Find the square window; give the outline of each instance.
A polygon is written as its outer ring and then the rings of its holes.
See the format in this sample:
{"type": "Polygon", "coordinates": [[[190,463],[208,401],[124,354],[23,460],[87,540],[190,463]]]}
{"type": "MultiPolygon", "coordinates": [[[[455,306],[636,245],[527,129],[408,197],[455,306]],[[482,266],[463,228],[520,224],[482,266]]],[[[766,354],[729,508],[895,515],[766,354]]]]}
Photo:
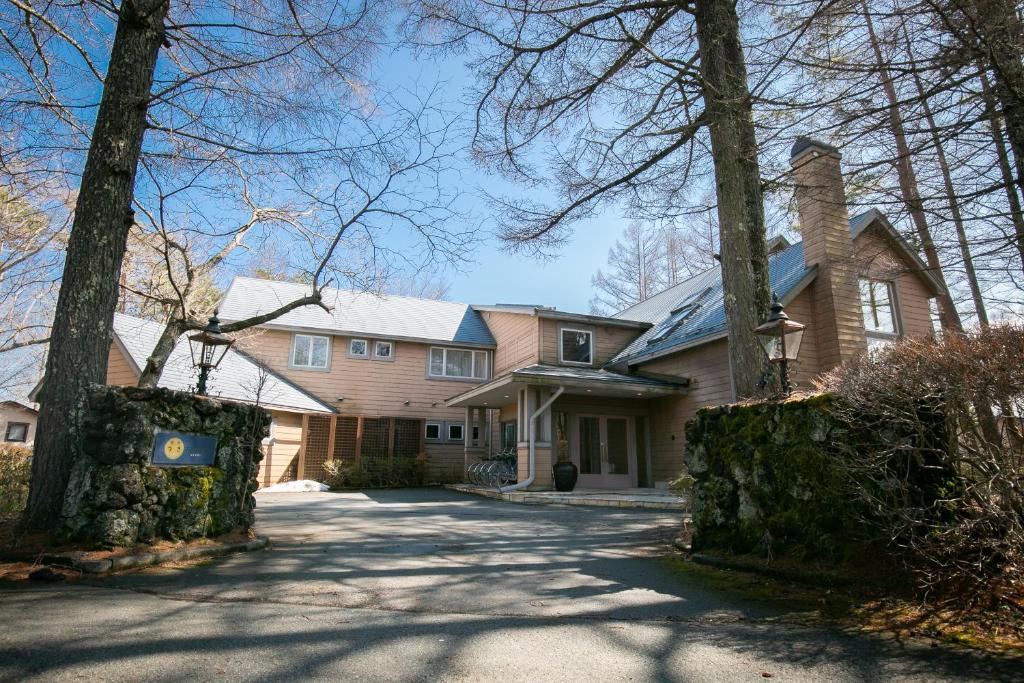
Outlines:
{"type": "Polygon", "coordinates": [[[447,425],[448,431],[447,437],[449,441],[462,441],[464,438],[464,427],[462,423],[450,423],[447,425]]]}
{"type": "Polygon", "coordinates": [[[291,362],[292,367],[308,369],[326,370],[329,364],[330,346],[330,337],[295,334],[293,342],[291,362]]]}
{"type": "Polygon", "coordinates": [[[349,356],[356,358],[366,358],[368,355],[368,344],[366,340],[362,339],[350,339],[349,346],[349,356]]]}
{"type": "Polygon", "coordinates": [[[441,430],[442,426],[441,423],[433,422],[426,423],[425,439],[429,441],[441,441],[441,430]]]}
{"type": "Polygon", "coordinates": [[[568,328],[562,328],[560,336],[560,362],[584,365],[591,365],[593,361],[592,347],[593,341],[593,333],[588,330],[584,330],[568,328]]]}
{"type": "Polygon", "coordinates": [[[374,354],[375,358],[385,360],[393,360],[393,344],[389,341],[377,341],[375,343],[374,354]]]}
{"type": "Polygon", "coordinates": [[[6,429],[5,440],[9,442],[26,442],[27,440],[29,424],[27,423],[15,422],[9,422],[6,429]]]}

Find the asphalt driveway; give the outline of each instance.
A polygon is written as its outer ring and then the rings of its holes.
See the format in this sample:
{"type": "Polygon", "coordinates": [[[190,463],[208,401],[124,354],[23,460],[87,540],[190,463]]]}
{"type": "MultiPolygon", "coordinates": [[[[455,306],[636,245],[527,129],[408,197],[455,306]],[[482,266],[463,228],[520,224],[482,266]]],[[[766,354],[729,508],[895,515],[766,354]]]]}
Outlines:
{"type": "Polygon", "coordinates": [[[679,524],[676,514],[603,508],[523,506],[433,489],[340,494],[260,494],[258,516],[260,531],[272,537],[272,548],[184,569],[157,569],[84,584],[0,586],[0,680],[290,680],[312,678],[327,680],[470,681],[761,680],[765,674],[784,680],[1013,680],[1022,663],[982,657],[969,652],[843,632],[825,627],[799,626],[785,610],[703,587],[675,568],[665,543],[679,524]]]}

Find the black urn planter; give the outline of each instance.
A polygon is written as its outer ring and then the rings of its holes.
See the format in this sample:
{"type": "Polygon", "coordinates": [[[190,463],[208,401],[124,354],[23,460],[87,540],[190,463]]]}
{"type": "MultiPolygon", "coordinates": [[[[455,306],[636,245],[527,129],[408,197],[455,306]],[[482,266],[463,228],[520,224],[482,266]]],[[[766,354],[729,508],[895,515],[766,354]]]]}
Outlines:
{"type": "Polygon", "coordinates": [[[554,486],[557,491],[564,492],[572,491],[576,484],[578,477],[578,469],[574,463],[562,461],[553,465],[554,486]]]}

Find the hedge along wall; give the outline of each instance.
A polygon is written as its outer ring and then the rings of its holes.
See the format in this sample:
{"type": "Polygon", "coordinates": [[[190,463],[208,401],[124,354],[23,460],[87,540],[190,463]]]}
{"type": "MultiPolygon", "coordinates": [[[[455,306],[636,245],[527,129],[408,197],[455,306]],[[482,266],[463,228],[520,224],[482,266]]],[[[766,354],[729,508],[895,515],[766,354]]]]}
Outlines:
{"type": "Polygon", "coordinates": [[[123,546],[160,540],[180,540],[219,535],[237,528],[249,528],[253,525],[258,470],[262,457],[261,442],[268,432],[271,417],[262,409],[252,405],[227,402],[164,389],[94,386],[89,391],[78,460],[73,467],[62,512],[65,533],[73,539],[106,546],[123,546]],[[215,466],[160,468],[149,465],[156,429],[214,436],[217,440],[215,466]]]}
{"type": "MultiPolygon", "coordinates": [[[[703,408],[687,426],[684,460],[694,481],[692,495],[695,550],[713,548],[735,553],[769,552],[806,558],[843,559],[857,552],[872,538],[871,511],[856,473],[846,456],[857,449],[871,449],[879,439],[892,443],[902,440],[911,446],[922,438],[941,439],[941,434],[920,435],[896,424],[869,434],[838,418],[836,397],[823,394],[807,398],[703,408]]],[[[922,467],[916,476],[923,505],[941,495],[948,480],[938,468],[922,467]]]]}

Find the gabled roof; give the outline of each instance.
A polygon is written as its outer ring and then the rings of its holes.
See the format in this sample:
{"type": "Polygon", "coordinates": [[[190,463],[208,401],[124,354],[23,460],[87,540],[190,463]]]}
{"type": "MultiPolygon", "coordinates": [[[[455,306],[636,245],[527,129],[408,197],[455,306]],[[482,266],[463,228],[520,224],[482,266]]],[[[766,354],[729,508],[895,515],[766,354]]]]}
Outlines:
{"type": "MultiPolygon", "coordinates": [[[[636,320],[646,320],[654,326],[636,339],[610,361],[609,365],[624,363],[631,364],[725,335],[726,325],[721,270],[720,266],[716,266],[623,311],[617,315],[636,320]],[[673,320],[674,311],[679,317],[673,320]]],[[[769,256],[769,275],[771,289],[784,299],[807,284],[813,277],[816,269],[805,267],[802,242],[777,251],[769,256]]]]}
{"type": "MultiPolygon", "coordinates": [[[[259,392],[259,403],[265,407],[304,412],[335,412],[331,407],[267,368],[249,355],[232,347],[228,351],[218,368],[212,372],[208,381],[208,396],[246,402],[255,402],[259,392]],[[261,389],[259,383],[265,378],[261,389]]],[[[114,314],[114,340],[137,372],[143,367],[165,328],[159,323],[121,314],[114,314]]],[[[178,340],[162,371],[158,386],[179,391],[190,391],[197,381],[197,370],[193,364],[187,336],[183,335],[178,340]]]]}
{"type": "MultiPolygon", "coordinates": [[[[323,291],[323,301],[332,311],[312,305],[295,309],[262,326],[269,328],[316,331],[325,333],[493,348],[496,342],[481,316],[468,304],[328,288],[323,291]]],[[[310,286],[299,283],[270,281],[236,276],[228,288],[218,314],[223,321],[236,321],[269,312],[310,293],[310,286]]]]}
{"type": "Polygon", "coordinates": [[[878,230],[892,247],[898,251],[908,262],[914,271],[924,282],[934,296],[938,296],[943,290],[942,284],[915,250],[910,247],[907,242],[889,221],[884,214],[877,209],[872,208],[850,219],[850,227],[851,235],[855,239],[869,228],[878,230]]]}
{"type": "Polygon", "coordinates": [[[34,413],[38,413],[38,410],[32,404],[17,400],[4,400],[0,401],[0,406],[5,406],[22,410],[34,413]]]}
{"type": "MultiPolygon", "coordinates": [[[[720,266],[716,266],[616,314],[627,319],[649,321],[654,326],[620,352],[607,365],[634,364],[725,336],[726,324],[720,266]]],[[[805,267],[802,241],[791,245],[783,237],[771,239],[769,259],[770,288],[786,304],[814,279],[816,267],[805,267]]],[[[917,272],[928,284],[934,295],[941,291],[941,286],[924,263],[879,210],[870,209],[849,219],[850,236],[855,239],[869,228],[881,231],[891,245],[907,258],[917,272]]]]}

